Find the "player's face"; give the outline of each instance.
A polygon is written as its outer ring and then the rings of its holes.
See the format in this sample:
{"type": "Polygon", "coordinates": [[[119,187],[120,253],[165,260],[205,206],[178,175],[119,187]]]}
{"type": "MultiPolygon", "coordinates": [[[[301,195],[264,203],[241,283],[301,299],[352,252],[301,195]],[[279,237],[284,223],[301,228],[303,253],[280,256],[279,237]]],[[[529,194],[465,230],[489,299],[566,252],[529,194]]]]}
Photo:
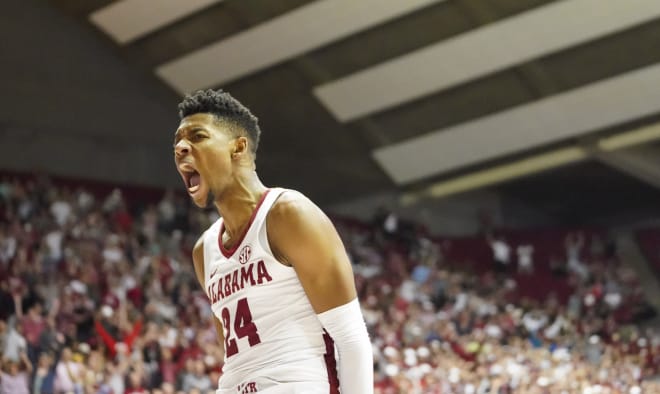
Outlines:
{"type": "Polygon", "coordinates": [[[229,127],[217,122],[214,116],[209,114],[196,114],[183,118],[175,134],[174,147],[175,162],[189,195],[197,206],[205,208],[210,191],[217,195],[224,189],[231,178],[232,168],[231,156],[234,149],[234,143],[236,139],[232,134],[229,127]]]}

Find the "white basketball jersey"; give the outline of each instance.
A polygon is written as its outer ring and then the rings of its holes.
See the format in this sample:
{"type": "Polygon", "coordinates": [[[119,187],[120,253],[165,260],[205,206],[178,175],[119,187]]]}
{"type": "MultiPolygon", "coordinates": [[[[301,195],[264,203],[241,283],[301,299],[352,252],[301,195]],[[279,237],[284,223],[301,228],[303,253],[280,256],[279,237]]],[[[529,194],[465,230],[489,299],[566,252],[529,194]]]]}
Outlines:
{"type": "Polygon", "coordinates": [[[204,263],[205,289],[215,315],[222,323],[225,342],[225,362],[219,384],[218,393],[226,394],[231,393],[339,393],[333,342],[324,331],[305,293],[293,268],[281,264],[273,255],[267,239],[266,219],[270,208],[285,189],[269,189],[258,204],[243,235],[229,251],[224,248],[221,241],[224,228],[221,218],[204,233],[204,263]]]}

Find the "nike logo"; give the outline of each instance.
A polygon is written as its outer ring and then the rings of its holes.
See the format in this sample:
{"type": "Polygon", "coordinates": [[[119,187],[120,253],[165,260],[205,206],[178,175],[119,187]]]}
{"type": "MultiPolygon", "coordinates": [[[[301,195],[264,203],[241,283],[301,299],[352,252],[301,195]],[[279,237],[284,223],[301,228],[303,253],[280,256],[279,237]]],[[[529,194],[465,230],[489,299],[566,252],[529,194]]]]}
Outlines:
{"type": "Polygon", "coordinates": [[[218,269],[217,267],[211,274],[210,273],[209,279],[212,279],[215,274],[217,273],[218,269]]]}

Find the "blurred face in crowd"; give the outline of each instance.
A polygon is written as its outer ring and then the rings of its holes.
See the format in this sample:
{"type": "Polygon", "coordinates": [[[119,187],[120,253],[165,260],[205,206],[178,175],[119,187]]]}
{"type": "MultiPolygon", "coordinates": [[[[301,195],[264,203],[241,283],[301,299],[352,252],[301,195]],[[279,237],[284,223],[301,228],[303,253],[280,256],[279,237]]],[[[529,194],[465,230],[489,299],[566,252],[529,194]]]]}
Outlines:
{"type": "Polygon", "coordinates": [[[195,364],[194,360],[190,359],[188,359],[187,361],[186,359],[185,368],[186,372],[191,373],[193,373],[195,369],[195,364]]]}
{"type": "Polygon", "coordinates": [[[212,382],[216,382],[219,380],[220,376],[220,374],[216,371],[212,371],[209,373],[209,377],[212,382]]]}
{"type": "Polygon", "coordinates": [[[141,387],[141,376],[139,372],[135,371],[134,371],[129,374],[130,385],[131,387],[136,388],[141,387]]]}
{"type": "Polygon", "coordinates": [[[195,373],[199,376],[200,376],[204,375],[205,371],[205,366],[203,361],[201,360],[197,360],[195,363],[195,373]]]}
{"type": "Polygon", "coordinates": [[[170,383],[167,382],[163,383],[162,388],[161,386],[162,392],[164,394],[174,394],[175,392],[174,386],[170,383]]]}
{"type": "Polygon", "coordinates": [[[61,356],[61,360],[65,362],[70,361],[72,356],[71,349],[67,347],[65,347],[62,351],[61,356]]]}
{"type": "Polygon", "coordinates": [[[172,353],[170,349],[165,347],[161,349],[163,350],[162,351],[161,356],[164,362],[165,361],[171,361],[172,359],[172,353]]]}
{"type": "Polygon", "coordinates": [[[23,335],[24,335],[24,328],[22,324],[16,324],[15,326],[14,324],[14,329],[18,334],[23,335]]]}
{"type": "Polygon", "coordinates": [[[31,316],[31,317],[35,318],[41,316],[42,310],[42,306],[40,303],[36,303],[30,308],[29,313],[31,316]]]}
{"type": "Polygon", "coordinates": [[[17,375],[19,372],[19,365],[17,362],[11,361],[7,361],[5,364],[5,371],[9,374],[13,376],[17,375]]]}
{"type": "Polygon", "coordinates": [[[42,353],[39,357],[39,362],[38,360],[39,367],[46,369],[50,367],[52,365],[53,361],[53,360],[52,356],[48,353],[42,353]]]}

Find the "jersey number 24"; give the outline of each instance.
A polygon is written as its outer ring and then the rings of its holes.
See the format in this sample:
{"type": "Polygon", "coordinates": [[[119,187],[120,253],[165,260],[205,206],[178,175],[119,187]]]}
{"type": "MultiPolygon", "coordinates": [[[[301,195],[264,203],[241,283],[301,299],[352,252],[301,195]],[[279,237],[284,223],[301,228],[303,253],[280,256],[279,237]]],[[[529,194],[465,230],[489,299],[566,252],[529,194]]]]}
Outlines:
{"type": "MultiPolygon", "coordinates": [[[[237,303],[236,311],[233,322],[233,330],[237,338],[247,337],[250,347],[260,343],[260,338],[258,334],[256,326],[252,320],[251,312],[246,298],[240,298],[237,303]]],[[[225,347],[226,357],[228,358],[238,353],[238,345],[235,338],[231,338],[232,332],[231,316],[227,306],[221,311],[222,320],[225,332],[225,347]]]]}

